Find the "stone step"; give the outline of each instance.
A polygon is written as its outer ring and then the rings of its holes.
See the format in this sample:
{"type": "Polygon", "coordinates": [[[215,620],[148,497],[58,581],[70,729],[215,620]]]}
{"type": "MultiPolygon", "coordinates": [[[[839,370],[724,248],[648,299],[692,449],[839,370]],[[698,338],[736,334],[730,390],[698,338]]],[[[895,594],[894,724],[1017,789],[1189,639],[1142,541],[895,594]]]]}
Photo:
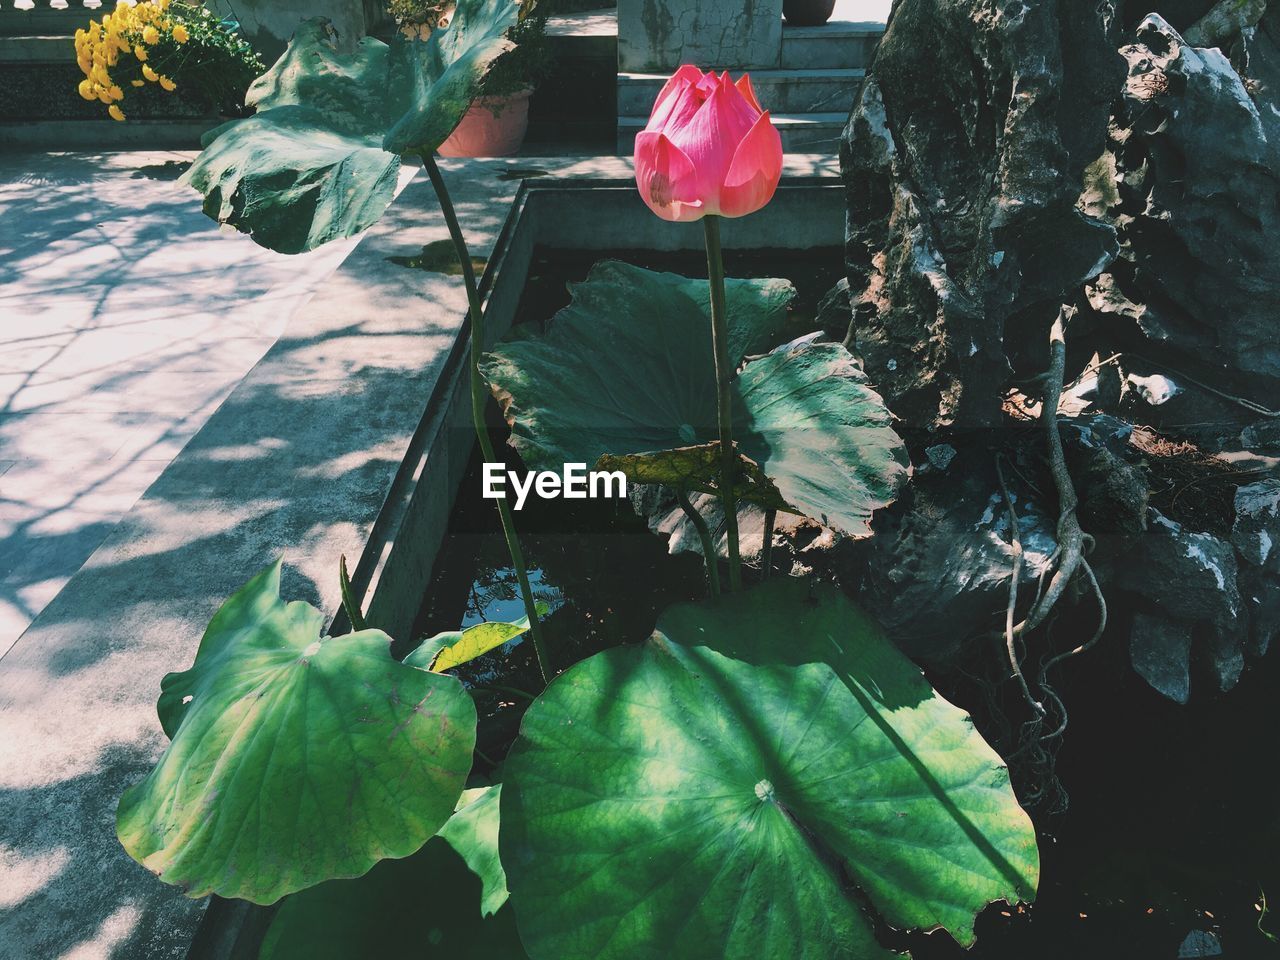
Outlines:
{"type": "Polygon", "coordinates": [[[0,62],[66,62],[75,63],[75,51],[72,39],[65,36],[43,35],[21,36],[8,36],[0,35],[0,62]]]}
{"type": "Polygon", "coordinates": [[[221,118],[195,119],[134,119],[121,123],[108,119],[82,120],[11,120],[0,116],[0,150],[128,150],[132,149],[199,150],[202,135],[220,123],[221,118]]]}
{"type": "MultiPolygon", "coordinates": [[[[775,114],[798,114],[847,111],[851,108],[864,76],[862,69],[780,70],[751,70],[751,82],[761,106],[775,114]]],[[[617,84],[617,112],[620,117],[648,115],[656,97],[667,80],[666,75],[619,73],[617,84]]]]}
{"type": "MultiPolygon", "coordinates": [[[[841,134],[849,112],[833,112],[793,114],[781,114],[772,116],[772,121],[780,132],[784,153],[824,154],[834,154],[838,151],[841,134]]],[[[621,116],[618,122],[618,153],[625,156],[634,153],[634,138],[644,127],[648,116],[621,116]]]]}
{"type": "Polygon", "coordinates": [[[546,29],[547,41],[557,57],[602,58],[612,60],[616,67],[617,51],[617,27],[616,8],[599,9],[548,17],[546,29]]]}
{"type": "Polygon", "coordinates": [[[870,65],[873,54],[885,28],[885,23],[874,21],[830,21],[825,25],[814,27],[783,26],[780,66],[784,69],[807,70],[853,68],[865,69],[870,65]]]}

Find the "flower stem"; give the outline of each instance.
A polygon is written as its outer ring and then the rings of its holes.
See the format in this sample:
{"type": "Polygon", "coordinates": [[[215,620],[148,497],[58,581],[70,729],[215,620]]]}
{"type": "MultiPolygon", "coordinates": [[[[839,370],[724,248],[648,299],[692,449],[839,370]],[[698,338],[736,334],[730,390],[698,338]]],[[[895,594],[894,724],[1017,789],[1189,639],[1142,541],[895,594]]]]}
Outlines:
{"type": "Polygon", "coordinates": [[[713,344],[716,372],[718,420],[721,455],[720,496],[725,516],[729,567],[728,572],[729,590],[741,589],[741,578],[737,516],[733,485],[736,477],[737,463],[732,437],[732,403],[731,386],[736,372],[729,359],[723,261],[721,248],[719,216],[709,215],[703,218],[708,267],[713,344]]]}
{"type": "Polygon", "coordinates": [[[763,529],[762,558],[761,569],[761,579],[766,580],[771,576],[772,564],[773,536],[776,520],[776,509],[771,507],[765,510],[763,529]]]}
{"type": "Polygon", "coordinates": [[[679,504],[686,516],[694,526],[701,542],[710,596],[714,598],[720,596],[720,584],[718,570],[718,553],[706,522],[693,505],[684,489],[677,488],[676,493],[679,504]]]}
{"type": "MultiPolygon", "coordinates": [[[[469,371],[472,418],[479,445],[485,462],[497,462],[485,421],[485,411],[489,395],[486,383],[480,373],[479,363],[485,344],[484,318],[472,261],[446,186],[431,153],[425,150],[421,156],[436,194],[460,263],[469,303],[470,331],[469,371]]],[[[530,634],[543,681],[549,684],[552,673],[543,643],[540,623],[525,564],[510,509],[506,499],[496,499],[503,533],[518,581],[521,596],[530,625],[530,634]]]]}

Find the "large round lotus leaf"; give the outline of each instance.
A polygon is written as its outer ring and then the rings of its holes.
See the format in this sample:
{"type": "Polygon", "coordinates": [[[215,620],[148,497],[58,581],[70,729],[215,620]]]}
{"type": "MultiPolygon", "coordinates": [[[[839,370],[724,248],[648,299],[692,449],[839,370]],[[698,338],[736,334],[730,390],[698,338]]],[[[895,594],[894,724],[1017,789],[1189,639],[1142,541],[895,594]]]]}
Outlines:
{"type": "Polygon", "coordinates": [[[287,898],[273,919],[258,956],[260,960],[498,960],[527,960],[519,942],[510,905],[491,917],[481,917],[481,881],[468,869],[465,862],[442,838],[434,838],[419,852],[404,860],[383,861],[362,878],[331,881],[287,898]]]}
{"type": "Polygon", "coordinates": [[[486,916],[495,915],[508,900],[508,892],[505,875],[499,856],[498,841],[500,829],[499,805],[501,784],[466,790],[459,803],[458,809],[438,834],[455,849],[482,883],[481,913],[486,916]]]}
{"type": "Polygon", "coordinates": [[[447,138],[467,110],[490,63],[513,45],[504,35],[517,19],[518,5],[510,0],[460,0],[447,30],[432,32],[428,41],[398,39],[391,45],[365,37],[351,54],[338,54],[332,29],[323,18],[302,23],[282,58],[252,85],[245,100],[257,110],[253,116],[225,124],[206,135],[205,148],[183,179],[205,195],[204,211],[211,217],[252,235],[259,244],[284,253],[297,253],[366,229],[379,218],[393,197],[402,153],[434,150],[447,138]]]}
{"type": "MultiPolygon", "coordinates": [[[[625,471],[634,483],[662,483],[712,493],[718,473],[716,398],[707,283],[606,261],[573,289],[573,302],[555,317],[544,337],[520,335],[499,346],[482,366],[513,428],[513,443],[530,467],[556,470],[569,461],[625,471]]],[[[872,511],[890,502],[908,473],[906,452],[891,425],[892,417],[851,356],[841,345],[805,343],[750,361],[733,382],[734,438],[742,461],[736,497],[807,516],[850,536],[866,536],[872,511]]],[[[731,362],[768,350],[777,341],[793,289],[782,280],[729,280],[727,290],[731,362]]]]}
{"type": "MultiPolygon", "coordinates": [[[[593,267],[587,280],[572,287],[572,302],[552,319],[546,336],[519,336],[501,345],[481,363],[513,426],[512,441],[530,468],[559,470],[564,462],[596,463],[600,456],[684,447],[713,440],[717,437],[716,399],[707,282],[651,271],[616,261],[603,261],[593,267]]],[[[787,280],[726,280],[730,357],[763,353],[778,342],[795,290],[787,280]]]]}
{"type": "Polygon", "coordinates": [[[965,714],[938,696],[868,620],[839,595],[795,581],[781,581],[705,604],[680,606],[663,617],[653,637],[643,645],[606,651],[568,670],[531,706],[505,767],[500,846],[522,939],[536,960],[589,957],[599,960],[710,960],[750,956],[824,960],[858,960],[891,955],[877,945],[862,902],[895,927],[945,927],[963,945],[973,941],[973,918],[989,901],[1031,899],[1038,881],[1038,856],[1032,824],[1016,802],[1004,767],[965,714]]]}
{"type": "Polygon", "coordinates": [[[279,597],[279,563],[250,581],[221,608],[208,627],[192,668],[164,678],[158,711],[170,744],[149,776],[124,792],[117,813],[117,833],[129,855],[194,898],[214,893],[265,903],[329,879],[361,875],[381,859],[407,856],[423,845],[450,817],[471,766],[477,717],[471,698],[456,679],[398,663],[389,656],[390,638],[376,629],[322,639],[322,614],[302,601],[286,604],[279,597]]]}

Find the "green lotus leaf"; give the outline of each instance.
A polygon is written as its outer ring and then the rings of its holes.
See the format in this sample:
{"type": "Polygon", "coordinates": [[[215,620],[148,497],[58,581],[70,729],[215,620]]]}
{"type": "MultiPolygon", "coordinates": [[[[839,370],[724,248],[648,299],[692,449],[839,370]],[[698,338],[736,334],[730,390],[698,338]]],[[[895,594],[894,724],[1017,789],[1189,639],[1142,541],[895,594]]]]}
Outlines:
{"type": "Polygon", "coordinates": [[[481,912],[487,917],[496,914],[509,898],[506,879],[499,855],[499,811],[501,784],[464,791],[458,809],[440,831],[438,835],[453,847],[482,882],[481,912]]]}
{"type": "MultiPolygon", "coordinates": [[[[482,365],[513,429],[512,441],[530,468],[558,470],[567,461],[630,469],[632,482],[683,482],[691,490],[711,492],[708,447],[718,436],[707,283],[610,262],[597,264],[586,281],[573,288],[573,303],[556,315],[544,337],[522,335],[500,345],[482,365]]],[[[892,428],[892,417],[850,354],[841,345],[805,343],[749,362],[733,382],[734,437],[745,475],[739,493],[744,499],[807,516],[850,536],[867,536],[871,512],[891,502],[908,473],[906,450],[892,428]]],[[[777,341],[793,289],[783,280],[728,280],[727,290],[730,361],[769,350],[777,341]]]]}
{"type": "Polygon", "coordinates": [[[569,669],[530,707],[504,768],[501,850],[522,939],[536,959],[701,960],[751,956],[823,960],[862,960],[893,955],[877,944],[863,902],[894,927],[945,928],[963,945],[973,942],[973,918],[989,901],[1030,899],[1038,882],[1038,855],[1033,827],[1012,793],[1006,769],[963,712],[939,697],[871,622],[836,592],[784,579],[710,603],[682,605],[665,614],[647,643],[605,651],[569,669]]]}
{"type": "Polygon", "coordinates": [[[117,813],[117,834],[127,852],[150,870],[195,898],[213,893],[265,903],[329,879],[361,875],[381,859],[408,856],[438,831],[452,813],[470,768],[476,733],[476,712],[471,698],[456,679],[401,664],[390,657],[388,635],[375,630],[322,638],[323,615],[307,603],[280,600],[280,563],[258,575],[226,602],[210,623],[191,669],[165,677],[157,710],[171,742],[150,774],[123,794],[117,813]]]}
{"type": "Polygon", "coordinates": [[[447,841],[437,836],[408,859],[383,861],[361,878],[331,881],[286,898],[274,917],[258,954],[259,960],[370,960],[374,958],[410,958],[414,960],[527,960],[518,938],[512,909],[508,904],[493,917],[481,917],[481,883],[447,841]]]}
{"type": "MultiPolygon", "coordinates": [[[[518,637],[530,629],[528,616],[514,622],[487,621],[456,631],[443,632],[427,639],[404,658],[404,663],[424,669],[440,672],[458,667],[487,653],[518,637]]],[[[546,603],[539,601],[534,604],[538,616],[544,616],[550,608],[546,603]]]]}
{"type": "Polygon", "coordinates": [[[427,41],[398,37],[390,46],[374,38],[363,38],[352,53],[338,53],[332,28],[323,18],[303,22],[281,59],[252,85],[245,100],[258,111],[253,116],[222,125],[205,136],[204,149],[182,180],[205,194],[205,214],[252,236],[259,244],[284,253],[297,253],[363,231],[381,216],[394,195],[401,155],[435,150],[460,122],[492,61],[513,46],[504,34],[516,22],[519,5],[511,0],[460,0],[448,30],[434,31],[427,41]]]}

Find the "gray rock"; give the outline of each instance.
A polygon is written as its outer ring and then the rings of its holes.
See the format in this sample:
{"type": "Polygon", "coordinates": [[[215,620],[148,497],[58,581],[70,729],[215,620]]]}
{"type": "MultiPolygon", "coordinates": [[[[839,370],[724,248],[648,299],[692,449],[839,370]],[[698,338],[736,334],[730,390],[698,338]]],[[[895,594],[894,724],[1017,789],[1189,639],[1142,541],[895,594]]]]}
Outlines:
{"type": "Polygon", "coordinates": [[[1235,499],[1236,516],[1230,541],[1245,562],[1274,573],[1280,573],[1280,480],[1269,478],[1237,488],[1235,499]]]}
{"type": "MultiPolygon", "coordinates": [[[[961,455],[946,474],[934,471],[916,474],[907,503],[889,510],[875,521],[876,534],[867,544],[866,572],[857,596],[908,655],[931,661],[946,661],[967,640],[982,632],[1000,629],[1008,598],[1013,563],[1008,514],[993,473],[961,455]]],[[[1015,488],[1013,492],[1024,559],[1020,588],[1023,606],[1030,603],[1036,582],[1056,547],[1053,519],[1015,488]]]]}
{"type": "Polygon", "coordinates": [[[1079,441],[1068,445],[1067,461],[1080,502],[1079,517],[1083,528],[1096,537],[1108,534],[1131,534],[1144,532],[1147,524],[1149,492],[1147,476],[1144,470],[1115,453],[1110,446],[1098,439],[1098,433],[1087,428],[1077,434],[1079,441]]]}
{"type": "Polygon", "coordinates": [[[1111,585],[1138,595],[1158,608],[1160,617],[1201,628],[1209,639],[1208,650],[1219,688],[1224,692],[1236,686],[1244,666],[1244,649],[1248,634],[1248,621],[1241,602],[1236,555],[1230,544],[1209,534],[1191,531],[1151,508],[1148,534],[1142,536],[1117,570],[1111,585]]]}
{"type": "Polygon", "coordinates": [[[1255,657],[1263,656],[1269,648],[1272,640],[1280,633],[1280,578],[1246,565],[1240,569],[1239,585],[1243,607],[1249,618],[1249,636],[1244,650],[1247,655],[1255,657]]]}
{"type": "MultiPolygon", "coordinates": [[[[1275,92],[1245,81],[1222,50],[1191,46],[1163,17],[1152,13],[1139,24],[1134,41],[1121,49],[1129,70],[1114,128],[1111,152],[1117,192],[1106,217],[1117,226],[1123,261],[1092,293],[1093,309],[1134,319],[1143,334],[1185,357],[1185,362],[1242,376],[1260,400],[1280,383],[1280,340],[1275,335],[1273,298],[1280,285],[1280,247],[1274,241],[1280,226],[1280,124],[1270,131],[1275,92]]],[[[1152,403],[1166,392],[1152,386],[1152,403]]],[[[1270,26],[1258,28],[1268,38],[1270,26]]]]}
{"type": "MultiPolygon", "coordinates": [[[[893,411],[917,427],[984,427],[999,422],[1001,390],[1012,366],[1026,377],[1044,368],[1044,330],[1061,302],[1087,302],[1082,335],[1106,337],[1094,349],[1132,349],[1134,331],[1151,341],[1161,357],[1199,380],[1264,403],[1280,389],[1280,338],[1274,336],[1273,306],[1280,279],[1280,147],[1280,5],[1189,0],[1158,4],[1170,19],[1073,0],[1007,5],[990,0],[899,0],[845,134],[841,158],[849,207],[846,252],[857,348],[893,411]],[[1189,45],[1171,23],[1226,50],[1189,45]],[[922,49],[935,51],[930,71],[917,69],[922,49]]],[[[1193,426],[1211,394],[1169,370],[1139,370],[1123,384],[1128,397],[1163,421],[1193,426]]]]}
{"type": "Polygon", "coordinates": [[[1234,630],[1241,608],[1237,579],[1237,560],[1231,545],[1209,534],[1189,530],[1152,508],[1149,513],[1148,533],[1140,538],[1117,575],[1116,586],[1141,595],[1158,606],[1163,615],[1194,622],[1205,622],[1224,630],[1234,630]]]}
{"type": "Polygon", "coordinates": [[[1000,421],[1002,387],[1009,373],[1006,340],[1031,338],[1043,356],[1044,332],[1061,303],[1108,266],[1117,251],[1114,228],[1076,208],[1086,169],[1104,152],[1110,103],[1123,85],[1123,62],[1117,54],[1119,24],[1109,6],[1078,0],[1007,4],[993,0],[898,0],[846,131],[841,155],[848,205],[847,270],[854,301],[856,341],[872,378],[895,413],[917,426],[986,427],[1000,421]],[[930,51],[930,69],[921,70],[921,51],[930,51]]]}
{"type": "Polygon", "coordinates": [[[1179,960],[1191,960],[1197,958],[1218,957],[1224,954],[1218,937],[1210,931],[1192,930],[1186,936],[1180,946],[1177,956],[1179,960]]]}
{"type": "Polygon", "coordinates": [[[957,454],[955,447],[949,444],[936,444],[925,449],[925,453],[928,464],[933,468],[945,472],[957,454]]]}
{"type": "Polygon", "coordinates": [[[1187,704],[1190,694],[1190,658],[1192,643],[1192,629],[1189,623],[1140,613],[1135,615],[1129,642],[1130,659],[1134,670],[1158,692],[1180,704],[1187,704]]]}

